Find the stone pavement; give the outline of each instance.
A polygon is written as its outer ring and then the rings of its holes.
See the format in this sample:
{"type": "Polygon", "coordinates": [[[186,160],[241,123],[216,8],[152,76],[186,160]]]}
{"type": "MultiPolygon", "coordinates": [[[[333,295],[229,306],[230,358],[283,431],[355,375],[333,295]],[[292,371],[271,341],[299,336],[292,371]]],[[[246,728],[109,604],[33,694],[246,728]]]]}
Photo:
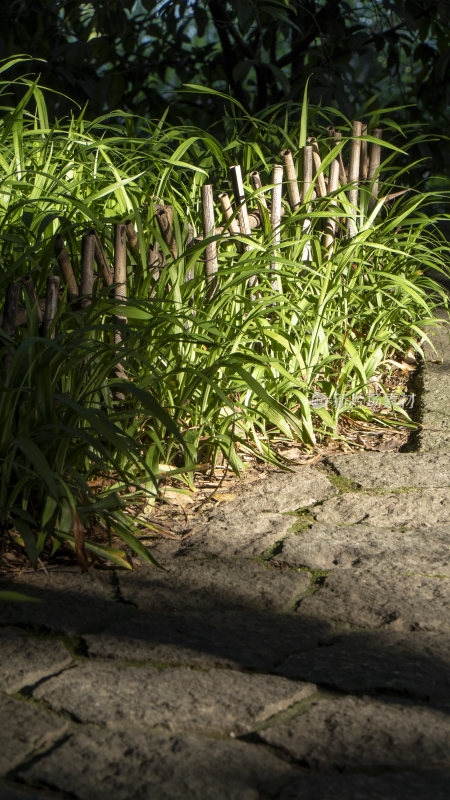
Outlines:
{"type": "Polygon", "coordinates": [[[200,530],[183,544],[165,540],[155,550],[167,571],[145,566],[133,572],[97,571],[86,575],[68,569],[16,577],[8,587],[36,595],[43,603],[2,605],[0,627],[0,800],[70,799],[81,800],[349,800],[449,800],[450,791],[450,510],[447,498],[450,481],[450,339],[445,328],[435,336],[438,357],[428,349],[422,389],[422,432],[417,452],[368,453],[330,458],[325,464],[277,474],[245,488],[238,500],[216,507],[200,530]]]}

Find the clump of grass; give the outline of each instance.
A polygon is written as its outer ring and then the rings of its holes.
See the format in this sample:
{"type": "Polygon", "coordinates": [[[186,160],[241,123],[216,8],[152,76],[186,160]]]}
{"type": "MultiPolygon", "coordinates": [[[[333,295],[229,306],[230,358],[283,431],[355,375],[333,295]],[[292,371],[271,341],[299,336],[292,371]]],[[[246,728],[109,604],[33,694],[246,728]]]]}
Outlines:
{"type": "MultiPolygon", "coordinates": [[[[173,475],[191,484],[195,466],[223,455],[240,474],[247,454],[275,461],[272,439],[279,435],[312,448],[319,437],[336,435],[341,418],[374,419],[369,397],[380,388],[393,357],[412,348],[420,354],[422,340],[433,321],[433,307],[445,297],[425,274],[427,267],[446,269],[448,249],[432,228],[436,218],[426,212],[437,196],[416,190],[397,198],[388,210],[383,203],[369,209],[371,186],[362,187],[358,212],[354,215],[342,186],[332,197],[313,201],[311,193],[294,213],[287,204],[275,240],[265,213],[262,226],[247,237],[216,236],[219,266],[212,285],[205,276],[204,256],[211,239],[189,241],[201,232],[200,187],[212,180],[217,190],[228,188],[228,167],[239,158],[246,174],[258,168],[270,195],[272,167],[280,149],[289,147],[298,166],[307,140],[308,108],[305,100],[298,124],[278,123],[278,108],[269,119],[227,118],[228,142],[224,147],[212,133],[124,116],[87,121],[84,113],[49,125],[44,93],[36,81],[23,77],[23,100],[15,107],[7,106],[8,80],[0,84],[5,105],[0,123],[0,291],[3,296],[9,283],[29,273],[42,297],[48,273],[59,273],[54,254],[55,235],[63,234],[78,283],[81,277],[81,233],[88,228],[97,230],[110,265],[114,254],[114,225],[131,218],[137,234],[127,251],[127,298],[115,296],[97,280],[89,304],[77,308],[62,294],[57,316],[47,336],[41,336],[31,307],[27,307],[27,322],[12,339],[1,336],[9,364],[0,399],[0,489],[3,499],[0,536],[23,544],[33,565],[67,541],[86,566],[90,553],[130,566],[122,547],[113,546],[115,536],[147,561],[152,557],[139,540],[140,527],[132,512],[146,494],[155,497],[162,476],[173,475]],[[156,220],[159,206],[171,206],[174,236],[169,246],[156,220]],[[331,250],[323,247],[322,221],[332,215],[340,232],[331,250]],[[346,218],[351,212],[356,231],[348,238],[346,218]],[[148,256],[159,250],[157,268],[148,256]],[[313,401],[318,393],[326,401],[319,406],[313,401]]],[[[403,185],[406,167],[395,168],[395,157],[405,157],[393,143],[376,176],[380,197],[403,185]]],[[[323,171],[351,136],[349,129],[338,145],[316,130],[323,171]]],[[[408,416],[399,404],[379,410],[378,417],[387,426],[408,416]]],[[[250,203],[257,203],[261,193],[245,181],[250,203]]]]}

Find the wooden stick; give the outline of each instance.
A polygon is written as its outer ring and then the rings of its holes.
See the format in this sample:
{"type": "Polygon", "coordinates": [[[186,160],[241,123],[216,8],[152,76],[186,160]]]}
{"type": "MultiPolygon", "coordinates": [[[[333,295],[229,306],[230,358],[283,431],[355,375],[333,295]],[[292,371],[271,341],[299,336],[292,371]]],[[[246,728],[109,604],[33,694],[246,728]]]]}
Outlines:
{"type": "MultiPolygon", "coordinates": [[[[303,171],[302,194],[302,202],[304,202],[313,180],[313,162],[312,145],[306,145],[303,150],[303,171]]],[[[309,241],[304,247],[302,253],[302,260],[311,260],[311,247],[309,241]]],[[[309,233],[311,226],[311,220],[305,217],[302,227],[302,233],[309,233]]],[[[310,210],[311,206],[308,202],[308,210],[310,210]]]]}
{"type": "MultiPolygon", "coordinates": [[[[274,186],[272,190],[271,207],[271,217],[272,240],[275,245],[280,243],[281,236],[280,231],[282,196],[283,166],[276,163],[273,170],[272,179],[274,186]]],[[[272,285],[275,290],[281,291],[280,281],[278,276],[272,275],[272,285]]],[[[277,264],[273,261],[271,264],[271,269],[277,271],[277,264]]],[[[278,252],[274,249],[274,253],[278,252]]]]}
{"type": "Polygon", "coordinates": [[[351,186],[348,193],[349,201],[355,208],[350,211],[350,217],[348,221],[348,229],[350,236],[356,235],[357,230],[356,221],[359,190],[358,185],[359,181],[360,167],[361,143],[360,139],[362,128],[362,123],[358,121],[354,121],[353,126],[351,146],[349,169],[349,182],[351,186]]]}
{"type": "MultiPolygon", "coordinates": [[[[186,252],[189,249],[195,238],[195,230],[194,226],[190,223],[188,223],[188,233],[185,244],[185,248],[186,252]]],[[[195,272],[193,264],[186,274],[184,279],[184,283],[191,281],[194,277],[195,272]]]]}
{"type": "Polygon", "coordinates": [[[168,247],[172,258],[176,259],[178,254],[176,242],[173,230],[173,210],[171,206],[156,206],[156,217],[162,236],[168,247]]]}
{"type": "MultiPolygon", "coordinates": [[[[253,227],[253,220],[259,219],[259,224],[263,225],[265,220],[265,216],[268,212],[268,207],[266,198],[263,192],[259,192],[256,200],[258,211],[257,215],[253,214],[249,215],[249,222],[251,227],[253,227]]],[[[253,188],[258,191],[263,188],[259,173],[256,169],[250,173],[250,180],[253,188]]],[[[252,287],[258,284],[258,278],[255,276],[249,280],[249,285],[252,287]]],[[[252,295],[251,300],[255,299],[257,295],[252,295]]],[[[282,214],[286,210],[282,207],[282,214]]]]}
{"type": "MultiPolygon", "coordinates": [[[[127,266],[126,261],[126,246],[127,242],[126,231],[126,224],[115,224],[114,247],[114,296],[118,304],[121,303],[127,298],[126,279],[126,270],[127,266]]],[[[118,344],[123,340],[120,331],[115,331],[114,338],[116,344],[118,344]]],[[[127,318],[116,316],[117,321],[122,321],[127,318]]]]}
{"type": "Polygon", "coordinates": [[[151,245],[149,246],[147,258],[147,267],[153,274],[154,279],[157,280],[160,274],[160,270],[165,266],[166,262],[164,254],[160,249],[158,241],[156,241],[151,245]]]}
{"type": "Polygon", "coordinates": [[[127,220],[125,223],[127,236],[130,246],[134,248],[139,251],[139,242],[137,233],[131,220],[127,220]]]}
{"type": "MultiPolygon", "coordinates": [[[[326,250],[330,249],[335,239],[336,227],[336,219],[332,217],[326,219],[324,230],[324,236],[323,243],[326,250]]],[[[330,194],[338,190],[339,182],[339,163],[338,159],[334,159],[330,164],[330,168],[328,186],[328,193],[330,194]]],[[[336,206],[337,204],[336,200],[333,196],[330,200],[330,206],[336,206]]]]}
{"type": "Polygon", "coordinates": [[[95,235],[94,231],[90,230],[83,236],[82,243],[81,265],[80,306],[82,308],[90,305],[92,299],[94,276],[95,240],[95,235]]]}
{"type": "Polygon", "coordinates": [[[311,144],[312,148],[313,163],[315,168],[318,190],[319,196],[325,197],[327,193],[327,190],[323,173],[321,170],[322,168],[322,163],[317,143],[317,139],[314,137],[308,137],[307,143],[311,144]]]}
{"type": "MultiPolygon", "coordinates": [[[[202,212],[203,234],[205,239],[215,235],[214,203],[213,200],[213,188],[211,184],[201,186],[202,212]]],[[[216,288],[216,280],[215,276],[218,270],[217,249],[217,244],[215,240],[207,244],[205,251],[205,274],[208,285],[207,294],[207,300],[212,297],[216,288]]]]}
{"type": "Polygon", "coordinates": [[[22,279],[22,283],[28,297],[31,307],[36,309],[37,318],[39,325],[42,323],[42,312],[39,301],[36,294],[35,290],[34,283],[30,275],[25,275],[22,279]]]}
{"type": "MultiPolygon", "coordinates": [[[[360,173],[360,179],[364,181],[367,179],[368,173],[369,164],[368,149],[368,141],[361,141],[361,150],[360,173]]],[[[367,136],[367,124],[363,122],[362,127],[361,136],[367,136]]]]}
{"type": "Polygon", "coordinates": [[[283,165],[276,164],[274,167],[272,177],[272,182],[274,186],[272,190],[272,194],[271,215],[270,215],[272,231],[279,233],[279,228],[281,217],[282,195],[283,165]]]}
{"type": "Polygon", "coordinates": [[[19,282],[10,282],[7,287],[5,297],[2,320],[2,327],[6,334],[11,337],[14,337],[17,323],[18,302],[19,298],[20,286],[19,282]]]}
{"type": "MultiPolygon", "coordinates": [[[[379,184],[377,176],[374,180],[374,176],[379,168],[381,161],[381,145],[372,143],[370,150],[369,166],[368,171],[368,181],[373,181],[371,191],[371,196],[369,199],[369,211],[372,211],[376,204],[378,196],[379,184]]],[[[378,139],[382,139],[383,132],[381,128],[375,128],[372,132],[372,136],[378,139]]]]}
{"type": "MultiPolygon", "coordinates": [[[[259,193],[256,201],[261,219],[261,222],[264,218],[264,213],[262,209],[268,209],[266,198],[264,194],[259,193]]],[[[259,173],[256,169],[250,173],[250,180],[254,189],[258,190],[263,189],[259,173]]]]}
{"type": "Polygon", "coordinates": [[[222,207],[225,219],[227,224],[222,228],[222,232],[228,229],[232,236],[240,233],[240,229],[238,220],[236,217],[232,218],[234,213],[229,196],[226,192],[221,192],[219,195],[219,201],[222,207]]]}
{"type": "MultiPolygon", "coordinates": [[[[49,330],[52,324],[57,312],[59,301],[59,288],[60,282],[58,276],[52,275],[47,277],[45,306],[41,330],[43,336],[47,336],[49,330]]],[[[51,333],[50,338],[53,339],[55,335],[54,329],[51,333]]]]}
{"type": "Polygon", "coordinates": [[[156,291],[154,285],[159,279],[161,270],[162,270],[166,263],[164,253],[160,250],[158,241],[156,241],[151,245],[149,246],[147,256],[147,267],[153,279],[153,283],[149,288],[149,293],[150,297],[155,297],[156,291]]]}
{"type": "MultiPolygon", "coordinates": [[[[348,182],[348,175],[345,167],[343,161],[342,154],[341,150],[337,156],[339,164],[339,180],[342,186],[345,186],[348,182]]],[[[336,146],[342,138],[342,134],[341,131],[336,131],[332,125],[327,128],[330,136],[334,139],[336,146]]]]}
{"type": "Polygon", "coordinates": [[[64,240],[59,233],[56,237],[54,245],[54,250],[64,281],[67,286],[67,298],[69,303],[75,302],[79,295],[78,287],[70,259],[64,244],[64,240]]]}
{"type": "Polygon", "coordinates": [[[296,170],[291,151],[288,149],[281,150],[281,155],[283,158],[286,171],[287,181],[287,187],[289,203],[292,211],[296,211],[300,207],[301,201],[298,185],[296,170]]]}
{"type": "MultiPolygon", "coordinates": [[[[216,233],[222,233],[226,236],[229,235],[233,236],[240,233],[240,228],[237,218],[231,219],[234,211],[227,193],[220,193],[219,197],[227,224],[223,226],[216,227],[216,233]]],[[[259,213],[253,212],[248,214],[249,229],[252,230],[262,224],[262,221],[259,213]]]]}
{"type": "Polygon", "coordinates": [[[305,200],[305,198],[310,187],[313,179],[313,150],[311,145],[306,145],[303,149],[303,170],[302,193],[301,198],[303,203],[305,200]]]}
{"type": "MultiPolygon", "coordinates": [[[[240,165],[235,165],[230,167],[231,178],[232,182],[235,203],[238,208],[238,220],[241,234],[246,235],[250,235],[251,231],[247,206],[245,200],[245,196],[240,165]]],[[[251,245],[246,243],[245,250],[251,250],[251,245]]]]}
{"type": "Polygon", "coordinates": [[[108,287],[113,284],[113,277],[110,266],[106,257],[106,255],[97,232],[93,232],[95,242],[94,255],[95,261],[102,274],[104,284],[108,287]]]}
{"type": "Polygon", "coordinates": [[[195,231],[194,226],[190,223],[188,223],[188,234],[186,240],[185,247],[187,248],[188,247],[195,237],[195,231]]]}

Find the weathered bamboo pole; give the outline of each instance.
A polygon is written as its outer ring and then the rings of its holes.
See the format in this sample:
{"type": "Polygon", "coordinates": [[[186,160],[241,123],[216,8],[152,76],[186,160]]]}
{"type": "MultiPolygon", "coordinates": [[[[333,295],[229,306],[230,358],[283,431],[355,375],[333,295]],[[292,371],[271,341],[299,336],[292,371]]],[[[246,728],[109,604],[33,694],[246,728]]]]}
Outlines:
{"type": "Polygon", "coordinates": [[[95,234],[92,229],[84,235],[82,240],[81,263],[81,273],[80,298],[79,305],[83,308],[91,304],[92,298],[94,278],[95,240],[95,234]]]}
{"type": "Polygon", "coordinates": [[[356,219],[358,211],[359,181],[361,148],[361,142],[360,138],[362,129],[362,123],[354,120],[353,124],[349,168],[349,183],[351,186],[348,193],[349,202],[353,207],[350,211],[350,216],[348,222],[348,231],[350,236],[354,236],[357,231],[356,219]]]}
{"type": "MultiPolygon", "coordinates": [[[[348,182],[348,176],[347,171],[344,165],[342,154],[342,149],[337,156],[339,164],[339,180],[342,186],[345,186],[348,182]]],[[[328,126],[327,130],[330,136],[334,141],[336,146],[339,144],[342,138],[342,131],[336,131],[333,126],[328,126]]]]}
{"type": "Polygon", "coordinates": [[[147,256],[147,268],[151,275],[153,282],[149,288],[149,296],[154,297],[156,293],[155,285],[159,279],[161,271],[166,263],[165,257],[164,253],[160,250],[158,241],[155,240],[153,244],[149,245],[147,256]]]}
{"type": "MultiPolygon", "coordinates": [[[[369,211],[372,211],[376,204],[378,196],[378,190],[379,186],[378,177],[374,177],[379,169],[381,161],[381,145],[373,143],[371,145],[370,152],[368,173],[367,180],[372,182],[371,195],[369,199],[369,211]]],[[[375,128],[372,132],[372,136],[378,139],[382,139],[383,132],[381,128],[375,128]]]]}
{"type": "MultiPolygon", "coordinates": [[[[206,184],[201,187],[203,237],[205,239],[215,236],[215,224],[213,194],[213,186],[210,184],[206,184]]],[[[217,281],[216,274],[218,269],[217,248],[217,244],[215,240],[206,244],[205,253],[205,275],[208,286],[207,291],[207,300],[213,296],[216,289],[217,281]]]]}
{"type": "Polygon", "coordinates": [[[240,229],[239,224],[237,217],[233,217],[234,211],[229,196],[226,192],[221,192],[218,196],[223,212],[226,222],[225,226],[223,226],[222,231],[230,230],[229,231],[231,235],[235,235],[240,233],[240,229]]]}
{"type": "MultiPolygon", "coordinates": [[[[268,210],[267,201],[265,196],[261,191],[258,195],[256,200],[260,217],[261,219],[261,224],[264,219],[264,213],[263,209],[268,210]]],[[[250,173],[250,179],[252,186],[255,190],[260,190],[263,188],[260,176],[258,171],[256,169],[250,173]]]]}
{"type": "Polygon", "coordinates": [[[31,308],[36,308],[36,313],[39,326],[42,322],[42,312],[38,297],[37,297],[33,281],[31,275],[25,275],[22,279],[22,284],[29,299],[30,304],[31,308]]]}
{"type": "MultiPolygon", "coordinates": [[[[253,230],[261,225],[261,220],[258,214],[252,213],[248,215],[250,229],[253,230]]],[[[223,226],[217,226],[215,230],[217,234],[221,234],[225,237],[232,238],[235,234],[231,234],[228,225],[223,226]]],[[[285,215],[283,207],[281,210],[281,216],[285,215]]],[[[236,231],[239,235],[240,230],[236,231]]]]}
{"type": "MultiPolygon", "coordinates": [[[[360,174],[360,179],[363,181],[367,180],[369,164],[368,147],[368,141],[362,141],[361,144],[360,174]]],[[[362,127],[361,136],[367,136],[367,123],[362,123],[362,127]]]]}
{"type": "Polygon", "coordinates": [[[194,226],[190,223],[188,223],[188,233],[186,239],[185,247],[188,248],[191,243],[195,237],[195,230],[194,226]]]}
{"type": "Polygon", "coordinates": [[[300,207],[301,201],[298,185],[296,170],[291,151],[288,149],[282,149],[281,154],[284,160],[284,164],[286,172],[288,197],[291,210],[295,212],[300,207]]]}
{"type": "Polygon", "coordinates": [[[322,163],[318,147],[317,140],[315,137],[308,137],[307,142],[309,144],[312,146],[312,150],[313,162],[316,174],[316,182],[318,189],[318,194],[322,197],[326,197],[327,191],[324,175],[322,169],[322,163]]]}
{"type": "Polygon", "coordinates": [[[79,291],[70,259],[64,244],[64,240],[59,233],[56,237],[54,245],[54,250],[64,281],[67,286],[67,298],[70,303],[76,301],[79,295],[79,291]]]}
{"type": "MultiPolygon", "coordinates": [[[[188,234],[186,240],[185,247],[186,251],[191,245],[195,238],[195,230],[194,226],[190,223],[188,223],[188,234]]],[[[188,283],[189,281],[193,280],[195,273],[194,264],[186,274],[184,279],[184,283],[188,283]]]]}
{"type": "MultiPolygon", "coordinates": [[[[232,236],[240,234],[240,227],[236,217],[233,218],[234,211],[227,193],[220,193],[219,198],[225,218],[228,222],[223,226],[216,227],[216,233],[220,233],[226,236],[232,236]]],[[[252,230],[262,224],[262,221],[259,213],[253,212],[248,214],[249,229],[252,230]]]]}
{"type": "Polygon", "coordinates": [[[104,285],[108,287],[113,285],[113,277],[110,266],[106,257],[106,255],[97,232],[93,232],[95,242],[94,255],[95,261],[102,274],[104,285]]]}
{"type": "MultiPolygon", "coordinates": [[[[259,192],[256,201],[258,213],[249,215],[249,223],[252,228],[258,226],[258,224],[263,225],[266,217],[269,212],[266,198],[264,193],[261,191],[263,188],[260,176],[258,170],[253,170],[250,174],[250,179],[253,189],[259,192]],[[255,221],[255,225],[253,226],[253,221],[255,221]]],[[[249,280],[249,284],[251,287],[257,285],[258,281],[257,277],[255,276],[249,280]]],[[[252,295],[253,300],[257,295],[252,295]]],[[[284,208],[282,208],[282,213],[284,213],[284,208]]]]}
{"type": "MultiPolygon", "coordinates": [[[[272,233],[272,241],[275,246],[279,245],[281,236],[280,229],[282,197],[283,166],[277,163],[274,167],[272,175],[272,182],[273,184],[271,202],[271,212],[270,217],[272,233]]],[[[281,291],[281,287],[279,277],[275,274],[271,274],[272,285],[275,290],[281,291]]],[[[272,260],[271,265],[271,269],[275,271],[278,269],[276,262],[272,260]]],[[[274,254],[278,251],[275,248],[274,254]]]]}
{"type": "Polygon", "coordinates": [[[148,269],[152,272],[154,280],[158,280],[160,274],[160,270],[164,267],[166,262],[164,254],[160,249],[158,241],[156,241],[151,245],[149,247],[147,257],[147,265],[148,269]]]}
{"type": "MultiPolygon", "coordinates": [[[[250,235],[251,231],[247,206],[245,200],[245,196],[240,165],[235,165],[230,167],[231,178],[234,196],[235,204],[238,209],[238,221],[241,235],[250,235]]],[[[245,244],[245,250],[251,250],[251,245],[249,244],[245,244]]]]}
{"type": "MultiPolygon", "coordinates": [[[[336,220],[333,216],[325,220],[323,244],[326,250],[330,250],[334,241],[336,233],[336,220]]],[[[331,194],[337,191],[339,184],[339,163],[338,159],[334,159],[330,165],[328,185],[328,193],[331,194]]],[[[334,207],[337,206],[336,198],[330,197],[330,205],[334,207]]]]}
{"type": "Polygon", "coordinates": [[[178,255],[176,242],[173,230],[173,210],[171,206],[156,206],[156,219],[164,240],[168,247],[172,258],[176,259],[178,255]]]}
{"type": "Polygon", "coordinates": [[[304,203],[308,190],[309,190],[313,180],[313,160],[312,145],[306,145],[303,149],[303,169],[302,192],[301,198],[304,203]]]}
{"type": "MultiPolygon", "coordinates": [[[[302,193],[302,202],[304,202],[313,180],[313,162],[312,145],[306,145],[303,149],[303,170],[302,193]]],[[[311,247],[309,241],[304,247],[302,253],[302,260],[311,260],[311,247]]],[[[311,219],[305,217],[302,227],[302,233],[309,233],[311,226],[311,219]]],[[[308,203],[308,212],[311,207],[310,203],[308,203]]]]}
{"type": "MultiPolygon", "coordinates": [[[[122,223],[115,225],[114,234],[114,296],[117,303],[122,303],[127,297],[126,279],[127,255],[126,246],[127,242],[126,231],[126,225],[122,223]]],[[[122,340],[122,336],[119,330],[116,330],[114,336],[115,343],[119,345],[122,340]]],[[[125,321],[126,318],[119,315],[115,317],[119,321],[125,321]]]]}
{"type": "MultiPolygon", "coordinates": [[[[43,336],[47,336],[57,312],[59,301],[59,288],[60,282],[58,276],[52,275],[47,277],[46,291],[45,306],[41,329],[43,336]]],[[[50,334],[50,338],[53,339],[55,335],[54,329],[50,334]]]]}
{"type": "MultiPolygon", "coordinates": [[[[191,246],[195,238],[195,230],[194,226],[190,223],[188,223],[188,233],[184,247],[186,252],[191,246]]],[[[191,281],[194,277],[195,272],[193,264],[186,274],[184,278],[184,283],[191,281]]]]}
{"type": "Polygon", "coordinates": [[[126,228],[127,238],[130,245],[132,247],[139,251],[139,242],[137,233],[131,220],[126,220],[125,224],[126,228]]]}

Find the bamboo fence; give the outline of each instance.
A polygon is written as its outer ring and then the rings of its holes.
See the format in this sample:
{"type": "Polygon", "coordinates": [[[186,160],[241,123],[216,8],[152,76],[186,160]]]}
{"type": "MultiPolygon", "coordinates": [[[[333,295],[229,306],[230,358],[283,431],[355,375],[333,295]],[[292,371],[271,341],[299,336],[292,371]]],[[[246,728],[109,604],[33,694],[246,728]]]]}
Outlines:
{"type": "MultiPolygon", "coordinates": [[[[201,231],[196,232],[189,224],[183,252],[179,254],[173,224],[173,210],[169,205],[157,204],[153,208],[159,238],[156,233],[148,246],[146,263],[151,282],[150,297],[155,296],[155,287],[162,270],[167,263],[187,254],[192,246],[201,243],[207,300],[217,291],[218,248],[234,239],[238,252],[249,252],[252,248],[252,235],[255,230],[270,227],[273,260],[271,264],[271,280],[274,290],[282,290],[277,275],[276,253],[281,243],[283,215],[291,213],[293,221],[298,214],[302,234],[308,234],[312,228],[312,219],[309,215],[318,204],[330,210],[330,217],[325,218],[320,236],[325,255],[331,256],[337,237],[352,237],[357,233],[361,191],[369,192],[368,213],[372,212],[378,201],[378,175],[381,161],[382,131],[379,127],[371,131],[371,141],[364,138],[367,134],[367,125],[355,120],[349,143],[348,164],[343,161],[343,147],[335,159],[324,166],[319,143],[314,137],[309,137],[296,162],[290,150],[283,149],[273,169],[271,185],[265,188],[257,170],[249,172],[249,181],[254,192],[246,194],[240,164],[230,166],[230,179],[233,197],[223,191],[216,194],[223,220],[217,220],[213,186],[207,183],[201,187],[201,231]]],[[[42,336],[54,336],[54,321],[62,295],[60,277],[65,290],[68,303],[74,308],[89,309],[98,280],[111,293],[119,306],[127,300],[128,253],[139,253],[138,236],[131,220],[114,225],[113,264],[109,262],[98,233],[90,228],[82,237],[80,251],[80,281],[76,279],[72,262],[61,234],[55,237],[54,250],[60,276],[48,276],[45,298],[37,298],[32,278],[28,275],[7,285],[1,326],[8,336],[14,338],[16,327],[27,321],[26,309],[19,304],[22,291],[27,296],[29,307],[35,308],[42,336]]],[[[343,141],[341,132],[328,127],[328,141],[333,147],[343,141]]],[[[118,315],[115,343],[121,343],[124,318],[118,315]]],[[[302,262],[311,259],[311,248],[307,241],[303,249],[302,262]]],[[[258,276],[253,276],[247,284],[251,287],[257,286],[258,276]]],[[[187,282],[193,278],[192,267],[183,279],[187,282]]],[[[123,374],[123,366],[118,364],[118,373],[123,374]]]]}

